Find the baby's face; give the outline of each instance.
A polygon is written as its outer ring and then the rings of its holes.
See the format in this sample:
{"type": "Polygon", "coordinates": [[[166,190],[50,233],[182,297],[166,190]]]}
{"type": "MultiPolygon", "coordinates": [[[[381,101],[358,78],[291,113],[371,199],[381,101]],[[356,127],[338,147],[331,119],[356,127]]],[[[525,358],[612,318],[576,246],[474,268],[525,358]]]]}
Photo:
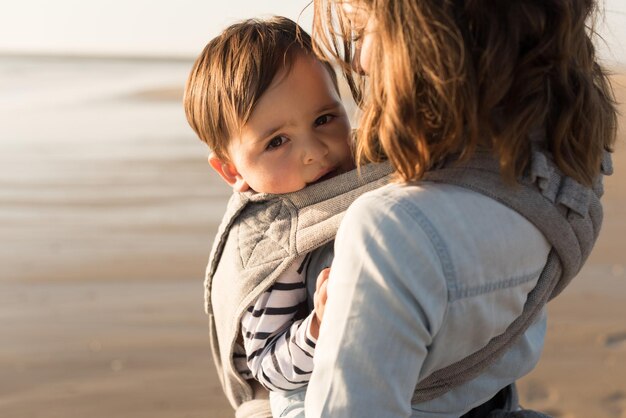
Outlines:
{"type": "Polygon", "coordinates": [[[257,192],[282,194],[297,191],[309,185],[353,169],[354,165],[350,144],[350,126],[344,107],[327,71],[317,59],[300,53],[295,59],[289,72],[283,71],[278,73],[267,90],[261,97],[239,136],[232,139],[228,151],[232,167],[238,178],[238,183],[232,183],[234,188],[239,191],[251,189],[257,192]]]}

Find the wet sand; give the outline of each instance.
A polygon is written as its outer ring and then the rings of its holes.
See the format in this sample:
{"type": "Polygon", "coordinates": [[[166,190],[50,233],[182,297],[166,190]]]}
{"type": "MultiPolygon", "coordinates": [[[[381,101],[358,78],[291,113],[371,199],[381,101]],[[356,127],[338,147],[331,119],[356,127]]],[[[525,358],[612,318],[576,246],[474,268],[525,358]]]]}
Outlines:
{"type": "MultiPolygon", "coordinates": [[[[0,417],[228,417],[233,415],[224,397],[210,357],[202,297],[203,274],[209,249],[229,192],[209,170],[205,150],[186,125],[178,98],[190,63],[160,63],[0,60],[0,75],[13,89],[0,97],[0,259],[0,417]]],[[[618,172],[606,181],[605,220],[602,235],[584,271],[550,307],[548,342],[538,368],[520,382],[523,404],[562,417],[626,418],[626,177],[621,168],[626,166],[626,124],[622,123],[615,163],[618,172]]],[[[615,77],[619,100],[626,103],[626,76],[624,72],[615,77]]]]}

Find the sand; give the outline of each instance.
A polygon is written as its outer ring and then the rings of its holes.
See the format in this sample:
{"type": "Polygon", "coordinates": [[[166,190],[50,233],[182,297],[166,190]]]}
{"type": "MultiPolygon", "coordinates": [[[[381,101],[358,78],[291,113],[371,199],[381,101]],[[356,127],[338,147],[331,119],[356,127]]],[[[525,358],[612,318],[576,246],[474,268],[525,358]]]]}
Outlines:
{"type": "Polygon", "coordinates": [[[223,395],[211,360],[203,302],[203,277],[211,242],[231,190],[208,171],[207,151],[186,124],[180,102],[182,87],[191,63],[136,62],[65,59],[0,59],[0,78],[4,85],[0,100],[0,267],[0,417],[14,418],[59,417],[227,417],[233,415],[223,395]]]}
{"type": "MultiPolygon", "coordinates": [[[[202,297],[203,273],[211,243],[229,192],[208,169],[205,150],[186,126],[179,101],[181,86],[191,63],[133,63],[0,60],[0,77],[23,83],[0,102],[0,265],[0,416],[13,418],[58,417],[228,417],[233,415],[224,397],[210,357],[202,297]]],[[[621,168],[626,166],[626,123],[622,123],[615,161],[617,172],[606,181],[605,220],[602,235],[584,271],[550,307],[548,341],[539,366],[519,383],[523,404],[562,417],[626,418],[626,176],[621,168]]],[[[614,76],[619,101],[626,102],[626,72],[614,76]]]]}

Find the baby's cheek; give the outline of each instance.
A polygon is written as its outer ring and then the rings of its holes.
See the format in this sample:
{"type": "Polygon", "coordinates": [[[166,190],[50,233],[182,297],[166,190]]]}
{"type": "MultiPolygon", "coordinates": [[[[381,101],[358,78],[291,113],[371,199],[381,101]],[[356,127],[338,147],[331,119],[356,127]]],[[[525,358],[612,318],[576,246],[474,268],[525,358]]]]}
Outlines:
{"type": "Polygon", "coordinates": [[[273,191],[273,193],[279,193],[281,194],[294,192],[303,189],[306,185],[301,172],[297,167],[287,167],[276,171],[272,177],[271,183],[273,191]]]}

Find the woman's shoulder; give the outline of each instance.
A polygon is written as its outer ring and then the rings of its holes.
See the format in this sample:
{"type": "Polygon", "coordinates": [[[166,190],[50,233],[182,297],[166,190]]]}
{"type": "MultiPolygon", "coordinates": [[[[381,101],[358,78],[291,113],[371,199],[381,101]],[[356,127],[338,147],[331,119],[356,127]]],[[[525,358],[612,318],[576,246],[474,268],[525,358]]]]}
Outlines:
{"type": "Polygon", "coordinates": [[[476,191],[461,186],[423,181],[411,183],[392,183],[367,193],[359,197],[348,210],[350,216],[356,216],[362,219],[370,217],[380,218],[399,217],[404,221],[411,220],[426,220],[430,226],[445,233],[462,232],[478,233],[478,229],[488,229],[490,225],[508,225],[513,229],[525,229],[535,233],[537,229],[520,214],[492,198],[476,191]]]}
{"type": "Polygon", "coordinates": [[[394,240],[399,236],[405,236],[405,245],[415,237],[421,237],[421,245],[432,248],[440,260],[455,266],[455,271],[474,272],[477,267],[476,275],[483,274],[484,266],[488,265],[498,269],[493,275],[509,278],[521,273],[533,273],[544,264],[550,247],[545,237],[533,224],[516,211],[489,197],[475,191],[458,186],[429,182],[418,182],[401,184],[391,184],[368,193],[355,201],[346,214],[345,223],[355,230],[360,229],[387,242],[394,240]]]}
{"type": "Polygon", "coordinates": [[[417,182],[413,183],[392,183],[364,194],[355,200],[346,213],[341,225],[349,225],[351,229],[369,231],[380,236],[395,235],[402,233],[420,234],[425,233],[434,243],[455,235],[460,231],[467,230],[467,225],[473,222],[472,218],[492,209],[493,204],[500,206],[497,202],[470,190],[451,185],[428,182],[417,182]]]}
{"type": "Polygon", "coordinates": [[[422,212],[429,212],[433,210],[439,213],[457,207],[461,204],[472,201],[479,202],[487,206],[500,205],[492,199],[469,189],[453,185],[423,181],[408,183],[391,183],[362,195],[353,203],[354,209],[377,212],[381,211],[385,212],[392,211],[418,209],[422,212]],[[377,204],[372,205],[373,201],[377,204]]]}

